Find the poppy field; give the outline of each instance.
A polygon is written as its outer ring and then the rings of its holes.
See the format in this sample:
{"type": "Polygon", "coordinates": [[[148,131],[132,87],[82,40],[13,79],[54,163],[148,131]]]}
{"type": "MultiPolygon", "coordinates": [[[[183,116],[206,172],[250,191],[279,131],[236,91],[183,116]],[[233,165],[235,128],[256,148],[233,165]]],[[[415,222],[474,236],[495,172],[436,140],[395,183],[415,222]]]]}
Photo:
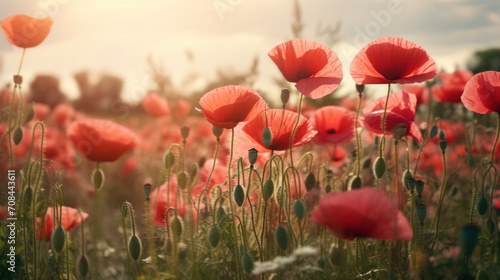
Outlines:
{"type": "Polygon", "coordinates": [[[13,15],[1,20],[2,33],[11,45],[22,50],[18,68],[12,69],[13,85],[0,91],[0,180],[1,186],[0,279],[424,279],[500,279],[500,193],[499,182],[500,152],[497,148],[500,132],[500,72],[484,71],[474,74],[470,70],[441,71],[424,47],[398,36],[381,37],[365,45],[354,57],[346,74],[339,58],[329,47],[310,39],[293,39],[277,45],[267,53],[276,73],[286,80],[287,87],[276,93],[280,101],[276,106],[253,88],[235,83],[211,88],[194,104],[180,96],[171,99],[153,90],[140,101],[140,110],[123,120],[109,115],[85,113],[66,102],[53,107],[29,100],[23,91],[23,68],[25,53],[34,51],[49,36],[53,22],[50,18],[38,19],[23,15],[13,15]],[[335,92],[347,75],[357,83],[351,95],[338,100],[337,104],[323,104],[322,100],[335,92]],[[385,94],[378,98],[367,95],[373,85],[385,85],[385,94]],[[27,27],[37,32],[25,33],[27,27]]]}

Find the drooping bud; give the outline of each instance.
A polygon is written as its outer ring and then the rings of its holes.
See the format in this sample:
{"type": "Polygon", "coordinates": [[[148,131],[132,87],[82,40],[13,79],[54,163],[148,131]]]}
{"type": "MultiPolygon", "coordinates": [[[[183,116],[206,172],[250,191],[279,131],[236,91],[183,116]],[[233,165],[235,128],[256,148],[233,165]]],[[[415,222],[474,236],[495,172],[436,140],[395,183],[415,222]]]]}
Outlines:
{"type": "Polygon", "coordinates": [[[182,224],[180,219],[176,214],[175,216],[172,220],[171,225],[172,231],[177,239],[178,240],[179,240],[182,233],[182,224]]]}
{"type": "Polygon", "coordinates": [[[287,104],[288,100],[289,100],[290,92],[288,89],[282,89],[281,94],[281,101],[283,105],[287,104]]]}
{"type": "Polygon", "coordinates": [[[264,147],[269,148],[271,144],[272,140],[272,134],[270,129],[267,125],[263,130],[262,137],[264,147]]]}
{"type": "Polygon", "coordinates": [[[54,252],[58,254],[61,252],[65,245],[66,239],[65,232],[64,228],[60,225],[56,226],[52,233],[50,243],[51,241],[52,248],[54,252]]]}
{"type": "Polygon", "coordinates": [[[438,131],[438,127],[435,125],[434,124],[431,128],[430,133],[430,138],[434,138],[437,135],[438,131]]]}
{"type": "Polygon", "coordinates": [[[384,175],[386,168],[386,164],[384,158],[380,157],[377,157],[374,163],[373,167],[373,171],[376,178],[379,179],[384,175]]]}
{"type": "Polygon", "coordinates": [[[422,180],[418,180],[417,182],[416,180],[416,190],[419,195],[421,195],[423,191],[424,187],[424,182],[422,180]]]}
{"type": "Polygon", "coordinates": [[[477,210],[477,211],[481,216],[485,214],[488,208],[488,201],[486,197],[482,196],[483,197],[480,197],[478,201],[476,206],[477,210]]]}
{"type": "Polygon", "coordinates": [[[92,175],[91,180],[92,184],[94,187],[94,189],[98,191],[99,190],[103,187],[105,179],[104,173],[102,169],[98,168],[96,169],[94,169],[92,175]]]}
{"type": "Polygon", "coordinates": [[[460,244],[464,253],[466,257],[470,257],[472,254],[478,242],[478,238],[480,233],[480,229],[477,225],[473,224],[467,224],[461,229],[460,234],[460,244]]]}
{"type": "Polygon", "coordinates": [[[314,187],[316,183],[316,180],[315,175],[311,172],[307,174],[305,179],[304,181],[305,187],[307,191],[307,192],[311,191],[314,187]]]}
{"type": "Polygon", "coordinates": [[[470,167],[474,167],[475,163],[475,161],[474,157],[471,152],[469,152],[467,158],[468,163],[470,167]]]}
{"type": "Polygon", "coordinates": [[[244,253],[241,258],[241,261],[243,269],[249,274],[252,272],[254,266],[254,262],[251,256],[246,253],[244,253]]]}
{"type": "Polygon", "coordinates": [[[442,152],[446,152],[445,151],[447,147],[447,140],[445,139],[443,140],[439,140],[439,145],[442,151],[442,152]]]}
{"type": "Polygon", "coordinates": [[[26,112],[24,118],[24,123],[26,123],[33,119],[35,115],[35,112],[32,104],[31,104],[27,106],[26,112]]]}
{"type": "Polygon", "coordinates": [[[281,225],[280,225],[276,228],[275,235],[275,240],[277,244],[280,249],[285,250],[288,248],[288,241],[289,241],[288,237],[288,233],[286,228],[281,225]]]}
{"type": "Polygon", "coordinates": [[[23,137],[23,131],[21,127],[19,125],[14,131],[12,138],[14,142],[15,145],[17,145],[22,141],[23,137]]]}
{"type": "Polygon", "coordinates": [[[149,200],[150,192],[151,194],[152,185],[148,183],[147,183],[143,186],[143,190],[146,197],[146,200],[149,200]]]}
{"type": "Polygon", "coordinates": [[[217,210],[216,215],[216,219],[217,223],[221,223],[221,222],[226,215],[226,212],[224,208],[223,207],[219,207],[217,210]]]}
{"type": "Polygon", "coordinates": [[[183,171],[179,171],[177,175],[178,186],[182,189],[185,190],[188,184],[188,176],[187,172],[183,171]]]}
{"type": "Polygon", "coordinates": [[[409,185],[409,179],[413,177],[411,173],[411,171],[407,170],[406,170],[403,175],[403,182],[405,186],[408,190],[410,190],[409,185]]]}
{"type": "Polygon", "coordinates": [[[173,165],[175,160],[173,152],[170,150],[168,150],[165,155],[164,160],[165,167],[168,171],[169,170],[171,169],[173,165]]]}
{"type": "Polygon", "coordinates": [[[182,140],[186,140],[189,135],[190,130],[188,126],[184,125],[185,126],[182,126],[180,130],[181,136],[184,139],[182,140]]]}
{"type": "Polygon", "coordinates": [[[135,235],[132,235],[129,240],[128,248],[130,257],[135,260],[138,260],[140,256],[142,251],[142,247],[140,239],[135,235]]]}
{"type": "Polygon", "coordinates": [[[293,205],[293,211],[295,215],[300,220],[304,218],[306,210],[305,205],[302,199],[299,199],[295,201],[293,205]]]}
{"type": "Polygon", "coordinates": [[[420,204],[416,206],[416,215],[419,220],[421,223],[422,225],[427,215],[427,206],[423,204],[420,204]]]}
{"type": "Polygon", "coordinates": [[[245,194],[243,187],[239,184],[235,187],[233,194],[235,203],[240,207],[242,206],[244,202],[245,194]]]}
{"type": "Polygon", "coordinates": [[[24,192],[24,199],[23,197],[24,208],[28,211],[30,206],[31,206],[33,190],[31,187],[32,186],[27,186],[24,192]]]}
{"type": "Polygon", "coordinates": [[[220,241],[221,236],[221,232],[218,226],[216,224],[209,229],[208,236],[207,235],[208,242],[212,248],[216,248],[220,241]]]}
{"type": "Polygon", "coordinates": [[[87,277],[89,270],[89,263],[87,257],[84,255],[82,255],[78,261],[77,266],[78,271],[79,275],[83,278],[87,277]]]}
{"type": "Polygon", "coordinates": [[[212,126],[212,132],[215,137],[218,138],[221,136],[224,130],[223,128],[215,127],[217,126],[212,126]]]}
{"type": "Polygon", "coordinates": [[[372,158],[368,157],[363,161],[362,166],[362,168],[365,169],[369,168],[371,165],[371,159],[372,158]]]}
{"type": "Polygon", "coordinates": [[[253,149],[248,150],[248,157],[249,163],[253,166],[256,162],[258,158],[258,150],[255,149],[255,148],[251,148],[253,149]]]}
{"type": "Polygon", "coordinates": [[[264,201],[266,201],[270,198],[273,193],[274,189],[274,185],[273,181],[269,178],[264,182],[263,189],[263,195],[264,201]]]}

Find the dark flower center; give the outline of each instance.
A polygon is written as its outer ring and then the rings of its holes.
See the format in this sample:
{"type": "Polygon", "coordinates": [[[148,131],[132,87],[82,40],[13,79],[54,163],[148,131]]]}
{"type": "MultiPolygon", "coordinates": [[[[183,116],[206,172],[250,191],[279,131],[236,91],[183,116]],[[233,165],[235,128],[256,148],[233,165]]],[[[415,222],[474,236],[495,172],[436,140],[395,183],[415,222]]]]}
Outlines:
{"type": "Polygon", "coordinates": [[[328,135],[329,134],[335,134],[336,132],[336,130],[334,129],[330,129],[326,131],[328,135]]]}

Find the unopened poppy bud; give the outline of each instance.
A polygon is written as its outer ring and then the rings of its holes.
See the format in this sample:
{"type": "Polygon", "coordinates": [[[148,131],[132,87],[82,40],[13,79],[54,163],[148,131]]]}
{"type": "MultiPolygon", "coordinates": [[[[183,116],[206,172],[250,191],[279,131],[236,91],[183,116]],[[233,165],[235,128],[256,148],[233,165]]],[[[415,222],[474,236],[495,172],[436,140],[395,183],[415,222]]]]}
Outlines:
{"type": "Polygon", "coordinates": [[[392,130],[393,138],[398,140],[402,138],[406,135],[407,131],[408,128],[406,124],[399,124],[395,126],[394,127],[392,130]]]}
{"type": "Polygon", "coordinates": [[[446,140],[445,134],[443,130],[440,130],[439,133],[439,139],[442,140],[446,140]]]}
{"type": "Polygon", "coordinates": [[[288,100],[289,100],[290,92],[288,89],[282,89],[281,94],[281,101],[283,105],[287,104],[288,100]]]}
{"type": "Polygon", "coordinates": [[[447,147],[447,141],[446,139],[444,140],[439,140],[439,145],[442,151],[442,152],[446,152],[445,151],[447,147]]]}
{"type": "Polygon", "coordinates": [[[241,258],[241,261],[243,269],[249,274],[252,272],[254,266],[254,262],[251,256],[246,253],[244,253],[241,258]]]}
{"type": "Polygon", "coordinates": [[[435,125],[434,124],[431,128],[430,133],[430,138],[434,138],[437,135],[438,131],[438,127],[435,125]]]}
{"type": "Polygon", "coordinates": [[[178,186],[182,189],[186,189],[186,188],[188,184],[188,177],[189,175],[184,171],[179,171],[177,175],[178,186]]]}
{"type": "Polygon", "coordinates": [[[170,150],[168,150],[165,155],[164,160],[165,167],[168,171],[173,165],[175,160],[173,152],[170,150]]]}
{"type": "MultiPolygon", "coordinates": [[[[201,165],[197,165],[196,163],[192,163],[190,167],[189,173],[190,171],[190,177],[192,178],[196,178],[197,175],[199,170],[199,166],[203,166],[201,165]]],[[[202,159],[204,159],[203,157],[202,159]]]]}
{"type": "Polygon", "coordinates": [[[184,125],[185,126],[182,126],[180,130],[181,136],[185,141],[189,135],[190,129],[189,127],[184,125]]]}
{"type": "Polygon", "coordinates": [[[488,201],[486,197],[482,196],[483,197],[480,197],[478,201],[476,206],[477,210],[477,211],[481,216],[485,214],[488,208],[488,201]]]}
{"type": "Polygon", "coordinates": [[[147,183],[143,186],[143,190],[146,197],[146,200],[149,200],[149,196],[151,192],[152,186],[151,184],[147,183]]]}
{"type": "Polygon", "coordinates": [[[33,105],[28,105],[27,108],[26,113],[24,117],[24,123],[26,123],[33,119],[35,115],[35,112],[33,108],[33,105]]]}
{"type": "Polygon", "coordinates": [[[234,198],[236,204],[240,207],[242,206],[244,202],[245,194],[243,187],[239,184],[235,187],[233,194],[234,198]]]}
{"type": "Polygon", "coordinates": [[[272,140],[272,134],[270,128],[267,126],[266,126],[263,131],[262,135],[262,139],[263,141],[264,147],[269,148],[271,144],[272,140]]]}
{"type": "Polygon", "coordinates": [[[14,83],[17,85],[21,85],[23,81],[23,77],[20,75],[14,75],[13,78],[14,83]]]}
{"type": "Polygon", "coordinates": [[[461,229],[460,234],[460,244],[464,253],[466,257],[470,257],[472,254],[478,242],[478,238],[481,230],[480,229],[477,225],[473,224],[467,224],[461,229]]]}
{"type": "Polygon", "coordinates": [[[413,192],[416,186],[416,180],[413,178],[409,178],[408,181],[408,189],[412,192],[413,192]]]}
{"type": "Polygon", "coordinates": [[[427,206],[423,204],[420,204],[416,206],[416,215],[419,220],[421,223],[422,225],[427,215],[427,206]]]}
{"type": "Polygon", "coordinates": [[[226,216],[226,212],[224,208],[223,207],[219,207],[217,210],[216,215],[216,219],[217,223],[221,223],[222,219],[226,216]]]}
{"type": "Polygon", "coordinates": [[[365,159],[362,164],[362,168],[365,169],[369,168],[371,165],[371,158],[369,157],[365,159]]]}
{"type": "Polygon", "coordinates": [[[60,225],[59,225],[57,226],[56,226],[52,233],[50,243],[51,241],[52,248],[55,253],[60,253],[64,247],[66,239],[65,232],[64,228],[60,225]]]}
{"type": "Polygon", "coordinates": [[[273,193],[274,189],[274,184],[272,180],[271,179],[267,179],[264,183],[263,188],[263,195],[264,201],[266,201],[270,198],[273,193]]]}
{"type": "Polygon", "coordinates": [[[471,155],[473,154],[469,152],[467,158],[468,163],[470,167],[474,167],[475,163],[475,160],[473,155],[471,155]]]}
{"type": "Polygon", "coordinates": [[[23,198],[24,203],[24,207],[28,212],[30,205],[31,207],[32,195],[33,191],[31,187],[29,186],[27,186],[25,191],[24,192],[24,200],[23,198]]]}
{"type": "Polygon", "coordinates": [[[453,186],[451,193],[451,195],[452,197],[456,195],[458,192],[458,188],[455,186],[453,186]]]}
{"type": "Polygon", "coordinates": [[[212,126],[212,132],[215,137],[218,138],[222,135],[224,129],[223,128],[215,127],[217,126],[212,126]]]}
{"type": "Polygon", "coordinates": [[[352,178],[349,183],[350,189],[352,190],[361,188],[362,184],[362,180],[361,177],[357,176],[356,176],[352,178]]]}
{"type": "Polygon", "coordinates": [[[175,216],[172,220],[171,225],[172,231],[174,234],[177,240],[179,240],[182,233],[182,224],[180,219],[176,214],[175,216]]]}
{"type": "Polygon", "coordinates": [[[216,248],[220,241],[221,236],[221,232],[218,226],[217,225],[213,225],[209,230],[207,238],[208,240],[209,245],[213,248],[216,248]]]}
{"type": "Polygon", "coordinates": [[[314,175],[311,171],[310,173],[308,173],[306,177],[304,182],[307,192],[311,191],[314,187],[316,183],[316,180],[314,175]]]}
{"type": "Polygon", "coordinates": [[[295,215],[300,220],[304,218],[306,210],[305,205],[302,199],[299,199],[295,201],[293,205],[293,211],[295,215]]]}
{"type": "Polygon", "coordinates": [[[254,148],[248,150],[248,159],[250,164],[253,165],[255,164],[258,158],[258,150],[257,150],[254,148]]]}
{"type": "Polygon", "coordinates": [[[12,138],[13,137],[14,144],[17,145],[22,141],[23,137],[23,131],[21,127],[19,125],[14,131],[12,138]]]}
{"type": "Polygon", "coordinates": [[[92,184],[94,187],[94,189],[98,191],[99,190],[103,187],[105,179],[104,172],[99,168],[95,169],[94,168],[91,179],[92,184]]]}
{"type": "Polygon", "coordinates": [[[135,260],[138,260],[140,256],[142,251],[142,247],[140,239],[135,235],[132,235],[129,240],[128,248],[130,257],[135,260]]]}
{"type": "Polygon", "coordinates": [[[386,165],[385,160],[381,157],[377,157],[374,163],[373,167],[373,171],[376,178],[379,179],[384,175],[386,169],[386,165]]]}
{"type": "Polygon", "coordinates": [[[332,188],[333,187],[329,184],[327,184],[325,188],[325,193],[327,193],[331,192],[332,188]]]}
{"type": "Polygon", "coordinates": [[[89,263],[87,257],[84,255],[82,255],[78,261],[77,267],[79,275],[83,278],[84,278],[88,275],[89,269],[89,263]]]}
{"type": "Polygon", "coordinates": [[[423,191],[424,187],[424,182],[422,180],[418,180],[417,182],[416,180],[416,190],[419,195],[421,195],[423,191]]]}
{"type": "Polygon", "coordinates": [[[280,225],[276,228],[275,235],[275,240],[277,244],[280,249],[285,250],[288,248],[288,233],[286,228],[281,225],[280,225]]]}
{"type": "Polygon", "coordinates": [[[323,267],[324,269],[326,265],[326,261],[324,257],[322,256],[320,256],[316,261],[316,263],[318,267],[323,269],[323,267]]]}
{"type": "Polygon", "coordinates": [[[364,92],[365,86],[364,84],[356,84],[356,90],[360,95],[364,92]]]}

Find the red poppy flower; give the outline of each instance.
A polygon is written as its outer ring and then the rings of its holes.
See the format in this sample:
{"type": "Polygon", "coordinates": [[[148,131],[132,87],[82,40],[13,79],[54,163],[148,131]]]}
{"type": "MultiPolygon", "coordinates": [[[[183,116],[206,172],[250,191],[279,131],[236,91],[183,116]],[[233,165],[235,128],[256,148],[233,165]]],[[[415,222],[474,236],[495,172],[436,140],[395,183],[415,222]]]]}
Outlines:
{"type": "Polygon", "coordinates": [[[339,106],[326,106],[316,110],[315,114],[313,115],[312,122],[315,128],[318,132],[313,139],[314,143],[321,145],[338,144],[348,142],[353,138],[355,133],[354,129],[354,125],[356,113],[339,106]]]}
{"type": "Polygon", "coordinates": [[[88,119],[71,123],[67,129],[67,134],[79,152],[90,160],[101,162],[111,162],[116,160],[122,155],[137,146],[139,141],[137,137],[132,131],[125,127],[117,124],[111,121],[96,119],[88,119]]]}
{"type": "MultiPolygon", "coordinates": [[[[297,113],[288,110],[276,109],[270,109],[260,114],[243,126],[243,131],[249,135],[253,140],[261,146],[265,147],[263,143],[262,136],[264,130],[266,126],[266,117],[269,129],[271,130],[272,138],[270,145],[267,149],[280,151],[288,149],[290,146],[290,138],[297,119],[297,113]]],[[[312,124],[303,116],[301,116],[294,137],[293,147],[300,146],[309,142],[317,133],[313,128],[312,124]]]]}
{"type": "Polygon", "coordinates": [[[428,103],[429,99],[429,92],[427,88],[423,86],[417,85],[406,85],[401,89],[404,91],[411,93],[415,95],[417,99],[417,106],[419,105],[428,103]]]}
{"type": "Polygon", "coordinates": [[[464,91],[465,86],[472,77],[473,76],[472,72],[465,70],[458,70],[452,73],[440,73],[439,77],[443,83],[439,86],[433,86],[432,91],[433,97],[438,101],[448,103],[461,103],[461,97],[464,91]]]}
{"type": "Polygon", "coordinates": [[[213,125],[220,128],[233,129],[239,122],[248,121],[264,110],[266,105],[264,101],[257,92],[252,89],[242,86],[234,85],[230,85],[215,89],[205,94],[200,100],[201,109],[195,108],[204,115],[207,120],[213,125]]]}
{"type": "Polygon", "coordinates": [[[177,178],[175,175],[170,178],[170,188],[167,180],[163,185],[162,185],[151,192],[150,196],[151,202],[150,211],[151,221],[155,224],[159,226],[165,226],[166,222],[165,217],[166,211],[169,207],[173,207],[177,210],[177,214],[182,217],[186,214],[187,210],[185,203],[181,200],[177,200],[177,178]]]}
{"type": "Polygon", "coordinates": [[[33,109],[35,113],[34,120],[37,121],[41,121],[45,120],[48,115],[49,115],[51,110],[49,106],[45,104],[41,103],[34,103],[33,105],[33,109]]]}
{"type": "MultiPolygon", "coordinates": [[[[88,217],[88,213],[82,212],[80,217],[78,210],[70,207],[62,206],[61,225],[67,232],[71,230],[82,222],[82,216],[84,221],[88,217]]],[[[42,222],[41,218],[37,217],[37,230],[36,237],[40,240],[46,241],[50,241],[51,236],[54,228],[55,228],[54,221],[54,207],[48,207],[47,211],[44,217],[44,225],[43,230],[41,230],[42,222]]]]}
{"type": "Polygon", "coordinates": [[[423,48],[416,44],[401,38],[393,37],[384,37],[376,40],[365,46],[354,58],[351,64],[350,69],[351,76],[357,84],[388,84],[395,83],[402,84],[423,82],[436,76],[437,74],[437,67],[434,61],[423,48]]]}
{"type": "Polygon", "coordinates": [[[461,99],[466,108],[480,114],[485,114],[493,112],[500,112],[500,72],[492,71],[486,71],[473,76],[466,85],[461,99]]]}
{"type": "Polygon", "coordinates": [[[343,78],[342,65],[337,56],[327,47],[319,43],[310,40],[302,39],[293,39],[274,47],[268,54],[269,56],[278,67],[285,79],[290,82],[296,83],[296,87],[299,92],[308,97],[314,99],[320,98],[333,92],[339,85],[343,78]]]}
{"type": "MultiPolygon", "coordinates": [[[[411,136],[421,143],[423,139],[419,128],[414,122],[416,106],[417,103],[415,95],[403,91],[399,91],[390,95],[388,101],[386,118],[385,131],[385,135],[392,135],[393,129],[397,126],[406,126],[406,136],[411,136]]],[[[364,115],[364,124],[367,129],[375,133],[380,134],[382,133],[381,125],[385,104],[386,96],[383,96],[367,107],[363,111],[364,115]]]]}
{"type": "Polygon", "coordinates": [[[72,120],[75,115],[75,110],[71,105],[65,104],[59,104],[54,108],[52,113],[51,116],[51,120],[56,124],[62,127],[66,127],[72,120]]]}
{"type": "Polygon", "coordinates": [[[170,114],[170,109],[169,111],[168,105],[165,99],[160,97],[155,93],[151,93],[146,96],[143,99],[141,103],[147,114],[148,114],[154,117],[160,117],[165,116],[170,114]]]}
{"type": "Polygon", "coordinates": [[[367,188],[358,189],[347,192],[335,192],[327,194],[321,199],[317,208],[313,211],[311,219],[318,224],[325,225],[330,232],[336,236],[343,239],[352,240],[359,237],[389,240],[403,240],[408,241],[412,239],[413,233],[408,221],[404,215],[399,211],[391,199],[382,191],[365,187],[367,188]]]}
{"type": "Polygon", "coordinates": [[[14,15],[3,19],[0,23],[7,39],[11,44],[21,48],[30,48],[39,45],[47,36],[50,31],[53,21],[48,17],[40,20],[26,15],[14,15]]]}
{"type": "Polygon", "coordinates": [[[173,115],[174,115],[176,119],[182,119],[188,116],[190,112],[192,107],[190,103],[187,101],[183,99],[179,99],[174,103],[176,104],[173,109],[173,115]]]}

